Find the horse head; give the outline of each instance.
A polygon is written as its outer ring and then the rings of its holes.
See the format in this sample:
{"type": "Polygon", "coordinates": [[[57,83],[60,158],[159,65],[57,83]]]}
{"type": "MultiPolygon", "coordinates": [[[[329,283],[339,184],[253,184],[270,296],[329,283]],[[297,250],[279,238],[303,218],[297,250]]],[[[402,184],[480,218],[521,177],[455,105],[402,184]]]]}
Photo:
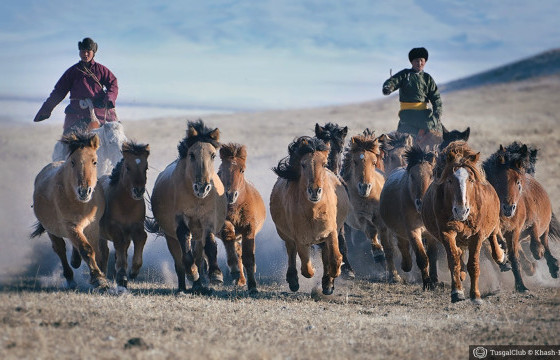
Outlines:
{"type": "Polygon", "coordinates": [[[355,177],[353,183],[356,183],[358,194],[362,197],[366,198],[370,195],[375,179],[376,167],[378,163],[380,152],[380,145],[379,140],[373,136],[356,135],[351,138],[349,147],[344,161],[345,167],[344,173],[347,178],[355,177]]]}
{"type": "Polygon", "coordinates": [[[344,146],[345,139],[348,131],[348,127],[341,127],[337,124],[329,123],[324,126],[320,126],[317,122],[315,126],[315,135],[317,138],[322,140],[330,145],[330,149],[327,167],[336,174],[339,172],[341,164],[341,157],[344,146]]]}
{"type": "Polygon", "coordinates": [[[143,200],[147,177],[148,161],[148,157],[150,153],[149,145],[137,144],[131,141],[122,144],[122,150],[123,158],[114,169],[111,178],[111,183],[119,181],[130,191],[131,197],[135,200],[143,200]]]}
{"type": "Polygon", "coordinates": [[[187,136],[182,140],[178,146],[179,154],[181,160],[186,160],[185,167],[186,178],[191,182],[195,197],[204,198],[209,194],[213,187],[212,181],[214,173],[214,161],[216,153],[220,146],[219,141],[219,129],[210,129],[205,126],[202,120],[195,122],[188,122],[187,136]]]}
{"type": "Polygon", "coordinates": [[[407,149],[413,146],[413,138],[410,134],[397,132],[386,134],[382,134],[379,138],[383,155],[383,161],[386,174],[390,174],[394,169],[406,166],[406,163],[404,155],[407,149]]]}
{"type": "Polygon", "coordinates": [[[97,156],[96,151],[99,146],[99,139],[96,134],[77,132],[64,135],[60,141],[68,146],[70,153],[65,163],[65,179],[71,186],[76,195],[78,201],[85,203],[90,201],[97,182],[97,156]]]}
{"type": "Polygon", "coordinates": [[[229,204],[233,204],[237,202],[240,193],[243,189],[245,183],[244,174],[246,167],[247,150],[244,145],[231,143],[221,146],[219,153],[220,154],[221,162],[219,173],[218,173],[226,191],[226,196],[229,204]]]}
{"type": "Polygon", "coordinates": [[[458,130],[456,130],[448,131],[443,125],[443,140],[439,145],[439,151],[441,151],[447,147],[451,142],[456,141],[468,141],[468,140],[470,136],[470,127],[466,127],[468,128],[466,130],[462,132],[458,130]]]}
{"type": "Polygon", "coordinates": [[[437,154],[432,151],[425,151],[416,145],[406,150],[403,156],[407,163],[407,169],[406,167],[407,177],[408,193],[418,213],[421,213],[422,199],[433,179],[433,170],[436,163],[437,154]]]}

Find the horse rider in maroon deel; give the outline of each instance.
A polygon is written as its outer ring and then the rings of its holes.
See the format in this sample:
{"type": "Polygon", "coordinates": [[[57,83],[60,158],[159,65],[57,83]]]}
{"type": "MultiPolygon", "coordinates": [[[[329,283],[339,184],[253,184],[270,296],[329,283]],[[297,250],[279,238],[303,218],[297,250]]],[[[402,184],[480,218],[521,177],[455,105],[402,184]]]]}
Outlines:
{"type": "Polygon", "coordinates": [[[78,43],[79,53],[81,61],[67,69],[55,86],[53,90],[34,118],[35,123],[49,118],[53,110],[66,96],[70,91],[70,103],[65,110],[64,135],[80,128],[95,128],[107,122],[118,121],[115,110],[115,104],[118,93],[118,85],[116,76],[106,67],[93,60],[99,45],[90,38],[85,38],[78,43]],[[92,107],[100,124],[96,126],[91,124],[90,107],[92,107]]]}

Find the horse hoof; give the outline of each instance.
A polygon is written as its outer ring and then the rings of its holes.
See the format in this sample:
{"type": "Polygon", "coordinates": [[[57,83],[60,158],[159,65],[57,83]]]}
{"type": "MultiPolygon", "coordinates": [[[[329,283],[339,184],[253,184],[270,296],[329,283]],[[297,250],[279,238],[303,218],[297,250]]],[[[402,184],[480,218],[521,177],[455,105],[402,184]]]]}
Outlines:
{"type": "Polygon", "coordinates": [[[515,284],[517,285],[515,287],[517,292],[521,293],[525,293],[529,292],[529,289],[524,286],[523,284],[519,285],[515,284]]]}
{"type": "Polygon", "coordinates": [[[117,286],[124,287],[122,288],[127,288],[128,284],[128,280],[126,276],[123,277],[117,280],[117,286]]]}
{"type": "Polygon", "coordinates": [[[423,291],[428,290],[435,290],[435,283],[434,283],[429,279],[427,279],[423,281],[423,291]]]}
{"type": "Polygon", "coordinates": [[[102,277],[92,280],[91,285],[98,290],[104,290],[109,289],[110,286],[109,283],[106,278],[102,277]]]}
{"type": "Polygon", "coordinates": [[[209,277],[211,284],[218,285],[223,283],[223,275],[221,271],[219,270],[214,270],[209,276],[209,277]]]}
{"type": "Polygon", "coordinates": [[[483,304],[483,300],[479,298],[475,298],[471,299],[471,302],[475,305],[481,305],[483,304]]]}
{"type": "Polygon", "coordinates": [[[401,269],[405,272],[410,272],[412,268],[412,263],[408,261],[403,261],[401,264],[401,269]]]}
{"type": "Polygon", "coordinates": [[[334,284],[333,286],[329,286],[323,287],[322,292],[325,295],[332,295],[334,290],[334,284]]]}
{"type": "Polygon", "coordinates": [[[341,277],[346,280],[354,280],[355,278],[355,272],[350,268],[344,268],[344,266],[341,270],[341,277]]]}
{"type": "Polygon", "coordinates": [[[135,280],[137,278],[138,274],[138,272],[130,272],[128,276],[131,280],[135,280]]]}
{"type": "Polygon", "coordinates": [[[237,285],[239,281],[240,277],[240,271],[231,271],[231,275],[233,283],[237,285]]]}
{"type": "Polygon", "coordinates": [[[204,286],[199,282],[201,281],[195,281],[192,288],[192,293],[198,295],[211,295],[212,293],[212,289],[204,286]]]}
{"type": "Polygon", "coordinates": [[[452,292],[451,299],[452,303],[454,303],[465,300],[465,297],[463,292],[462,291],[458,291],[453,293],[452,292]]]}
{"type": "Polygon", "coordinates": [[[77,288],[77,283],[73,280],[67,280],[67,281],[66,285],[67,289],[74,290],[77,288]]]}
{"type": "Polygon", "coordinates": [[[289,283],[289,287],[292,292],[295,292],[299,290],[299,284],[297,280],[292,282],[287,282],[289,283]]]}
{"type": "Polygon", "coordinates": [[[253,287],[248,289],[248,293],[251,295],[255,295],[258,294],[258,291],[256,287],[253,287]]]}
{"type": "Polygon", "coordinates": [[[500,271],[502,272],[506,272],[512,270],[512,269],[511,265],[509,261],[504,261],[504,262],[499,264],[500,271]]]}
{"type": "Polygon", "coordinates": [[[402,283],[403,281],[399,274],[391,274],[389,278],[389,283],[393,284],[402,283]]]}

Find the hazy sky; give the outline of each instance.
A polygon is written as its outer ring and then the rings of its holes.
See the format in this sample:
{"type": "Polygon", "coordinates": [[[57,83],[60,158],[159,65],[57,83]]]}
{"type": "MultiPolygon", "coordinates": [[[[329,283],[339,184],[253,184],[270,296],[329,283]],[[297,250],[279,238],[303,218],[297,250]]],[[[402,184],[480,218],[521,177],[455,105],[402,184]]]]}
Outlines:
{"type": "Polygon", "coordinates": [[[0,7],[0,96],[18,96],[45,99],[63,72],[78,60],[77,42],[88,35],[100,44],[96,60],[110,68],[118,78],[120,87],[118,103],[145,103],[237,109],[291,108],[358,102],[381,97],[381,85],[388,75],[409,66],[407,54],[412,47],[425,46],[431,54],[425,70],[440,84],[521,59],[560,46],[559,0],[521,1],[503,0],[497,1],[477,0],[461,1],[439,0],[422,1],[302,0],[216,1],[71,1],[64,0],[35,1],[3,1],[0,7]]]}

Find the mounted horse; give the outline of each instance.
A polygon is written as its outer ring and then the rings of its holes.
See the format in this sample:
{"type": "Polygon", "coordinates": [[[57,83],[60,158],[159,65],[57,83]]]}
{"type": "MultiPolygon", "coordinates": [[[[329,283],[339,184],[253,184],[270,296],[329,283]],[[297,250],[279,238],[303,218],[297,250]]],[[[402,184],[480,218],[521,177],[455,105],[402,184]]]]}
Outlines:
{"type": "Polygon", "coordinates": [[[379,262],[385,257],[387,269],[389,271],[390,281],[401,281],[400,277],[395,268],[393,260],[393,248],[382,220],[379,213],[379,202],[381,191],[385,182],[383,174],[377,170],[377,165],[380,159],[381,152],[379,139],[367,130],[363,135],[352,136],[343,159],[342,177],[347,185],[347,190],[351,205],[351,209],[346,222],[351,228],[362,231],[371,243],[374,259],[379,262]],[[381,242],[379,242],[378,233],[381,242]]]}
{"type": "Polygon", "coordinates": [[[399,248],[402,255],[402,261],[401,268],[408,273],[412,267],[412,261],[410,255],[409,248],[411,244],[416,256],[416,262],[421,271],[423,283],[423,289],[433,289],[438,280],[437,271],[437,242],[426,230],[421,216],[422,200],[433,179],[433,169],[436,162],[437,154],[432,151],[425,151],[416,145],[406,150],[403,156],[407,164],[406,168],[399,168],[393,171],[386,181],[380,196],[379,213],[385,225],[396,235],[399,248]],[[423,238],[426,242],[426,249],[423,243],[423,238]]]}
{"type": "Polygon", "coordinates": [[[461,271],[461,254],[468,249],[469,254],[467,267],[471,281],[470,296],[474,303],[481,303],[478,281],[480,272],[479,259],[482,242],[491,236],[492,254],[495,261],[500,264],[505,261],[505,256],[498,243],[497,236],[499,232],[499,200],[495,190],[486,180],[484,174],[479,166],[479,159],[480,153],[475,153],[464,141],[455,141],[450,144],[438,156],[434,181],[428,188],[422,202],[422,219],[427,230],[442,243],[446,250],[452,282],[452,303],[465,299],[461,282],[467,275],[461,271]]]}
{"type": "Polygon", "coordinates": [[[256,266],[255,261],[255,236],[262,229],[266,215],[265,205],[261,196],[255,186],[246,180],[244,174],[246,167],[247,151],[244,145],[230,143],[221,146],[219,153],[222,160],[218,174],[224,186],[228,202],[226,219],[220,234],[226,250],[228,265],[235,283],[240,286],[245,286],[246,280],[243,269],[245,267],[248,279],[248,291],[257,293],[257,285],[255,277],[256,266]]]}
{"type": "Polygon", "coordinates": [[[101,220],[101,238],[102,260],[99,268],[106,272],[107,268],[108,255],[107,240],[113,241],[116,252],[116,260],[115,264],[117,285],[127,288],[128,280],[126,273],[128,265],[128,249],[132,240],[134,247],[133,264],[129,275],[132,280],[136,278],[142,265],[142,255],[147,236],[144,229],[145,211],[144,193],[147,178],[146,174],[148,166],[149,146],[132,142],[125,142],[122,146],[123,158],[117,163],[110,176],[104,175],[99,180],[103,187],[106,205],[104,214],[101,220]]]}
{"type": "Polygon", "coordinates": [[[296,254],[301,258],[301,274],[310,279],[315,272],[310,260],[310,246],[316,244],[321,244],[322,260],[323,264],[322,293],[329,295],[334,291],[334,279],[340,275],[342,259],[338,246],[338,236],[348,212],[349,203],[344,187],[336,175],[326,168],[329,148],[323,141],[316,138],[300,137],[290,144],[288,157],[280,161],[273,171],[279,176],[272,190],[270,200],[270,211],[279,236],[285,241],[288,257],[288,268],[286,278],[291,291],[298,291],[299,285],[296,264],[296,254]]]}
{"type": "Polygon", "coordinates": [[[545,256],[550,273],[553,278],[557,278],[559,270],[558,261],[552,254],[548,243],[549,234],[558,239],[560,238],[560,224],[552,212],[550,199],[541,184],[533,177],[537,151],[519,143],[515,142],[504,148],[500,144],[500,149],[489,157],[483,164],[489,182],[494,186],[500,201],[500,220],[501,230],[506,240],[510,259],[515,280],[515,287],[517,291],[524,292],[528,290],[524,285],[519,267],[520,240],[530,236],[530,249],[535,259],[540,259],[545,256]]]}
{"type": "Polygon", "coordinates": [[[151,202],[155,223],[147,223],[148,231],[153,232],[160,230],[165,236],[169,250],[174,260],[179,292],[186,292],[185,273],[193,280],[193,292],[206,294],[212,291],[203,285],[198,271],[203,265],[205,253],[208,258],[210,281],[215,282],[223,282],[223,276],[217,264],[217,245],[214,235],[220,231],[225,221],[227,209],[227,200],[223,185],[214,168],[214,160],[219,147],[219,129],[208,129],[200,119],[196,122],[189,122],[186,136],[178,145],[179,158],[166,167],[157,177],[152,194],[151,202]],[[191,249],[191,235],[194,242],[194,249],[191,249]]]}
{"type": "Polygon", "coordinates": [[[46,231],[51,239],[53,249],[60,259],[63,267],[63,273],[69,287],[73,288],[77,285],[73,279],[73,272],[67,260],[64,238],[68,238],[90,269],[90,282],[95,287],[105,289],[109,287],[105,276],[99,268],[96,260],[100,261],[99,240],[99,221],[104,213],[105,203],[103,189],[97,181],[97,156],[96,151],[99,145],[99,140],[96,135],[88,133],[72,133],[62,137],[61,142],[69,148],[70,153],[66,161],[50,163],[41,170],[35,179],[33,198],[33,208],[38,221],[31,237],[36,237],[46,231]]]}

